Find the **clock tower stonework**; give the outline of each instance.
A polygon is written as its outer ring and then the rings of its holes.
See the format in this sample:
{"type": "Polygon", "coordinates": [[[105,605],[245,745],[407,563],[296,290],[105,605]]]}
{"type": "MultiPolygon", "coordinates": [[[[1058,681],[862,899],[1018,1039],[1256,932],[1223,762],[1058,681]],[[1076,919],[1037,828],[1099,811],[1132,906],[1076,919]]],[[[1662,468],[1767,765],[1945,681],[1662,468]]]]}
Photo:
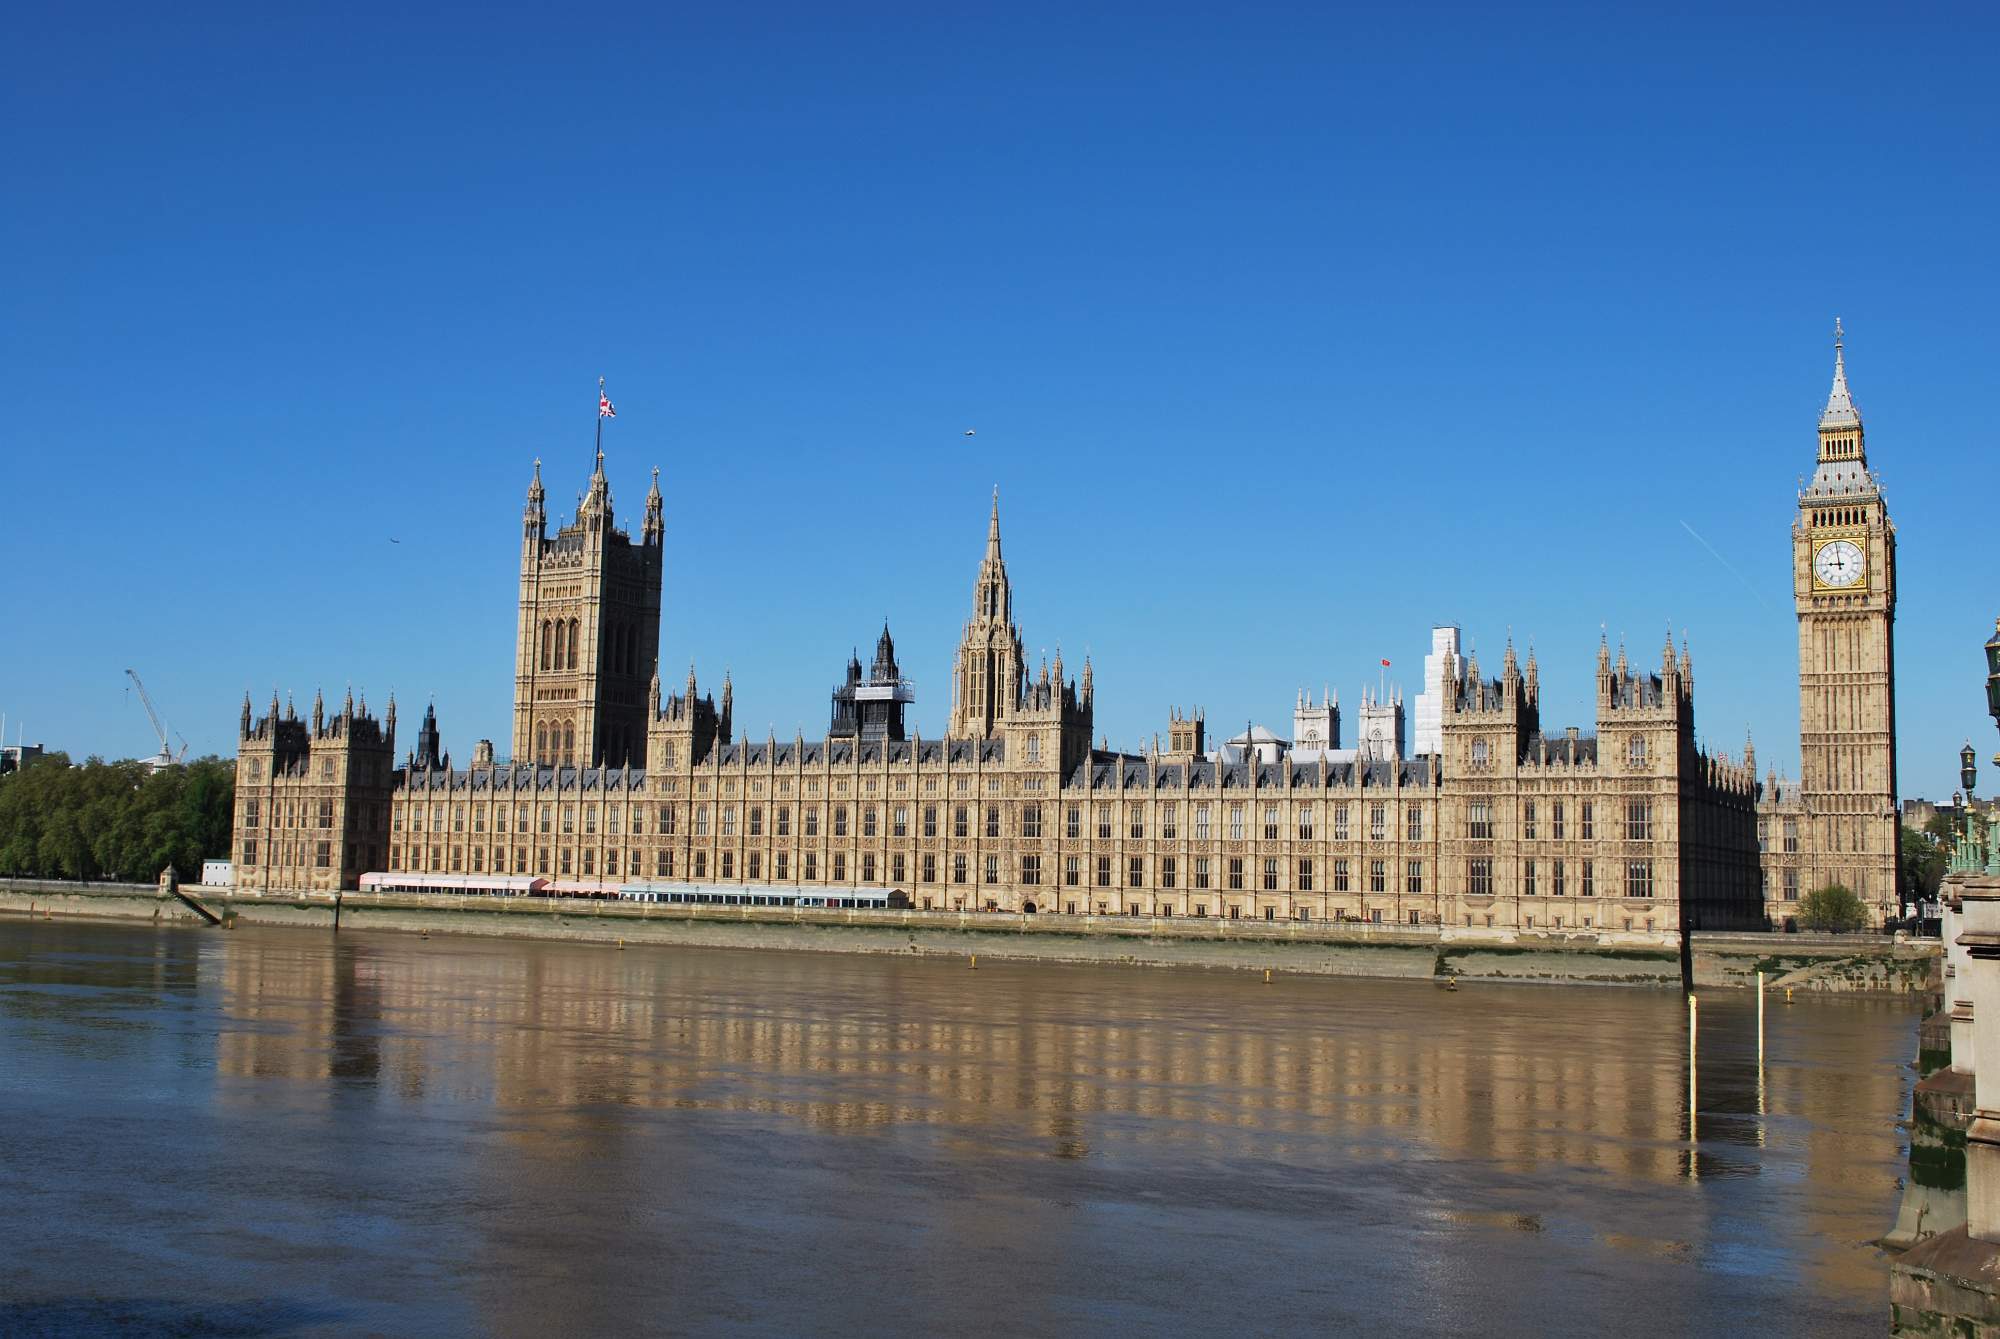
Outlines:
{"type": "Polygon", "coordinates": [[[1799,513],[1793,529],[1795,603],[1799,633],[1802,841],[1807,891],[1838,882],[1858,895],[1875,925],[1898,913],[1899,823],[1897,811],[1894,694],[1895,530],[1887,514],[1878,478],[1867,465],[1862,420],[1846,382],[1842,332],[1836,322],[1834,384],[1819,423],[1817,469],[1799,495],[1799,513]]]}

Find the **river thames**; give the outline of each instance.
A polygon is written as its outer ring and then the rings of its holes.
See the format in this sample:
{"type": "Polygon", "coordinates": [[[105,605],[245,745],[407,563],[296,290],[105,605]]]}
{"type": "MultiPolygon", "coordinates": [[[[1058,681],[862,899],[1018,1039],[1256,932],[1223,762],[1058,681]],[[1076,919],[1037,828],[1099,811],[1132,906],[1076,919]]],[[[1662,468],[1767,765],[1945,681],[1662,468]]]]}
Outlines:
{"type": "Polygon", "coordinates": [[[1259,978],[1254,974],[645,947],[257,929],[215,931],[18,920],[0,922],[1,1334],[975,1334],[1879,1335],[1887,1328],[1886,1259],[1869,1243],[1892,1224],[1902,1173],[1915,1003],[1839,998],[1770,1006],[1761,1083],[1751,997],[1704,995],[1694,1142],[1690,1144],[1684,1002],[1665,990],[1259,978]]]}

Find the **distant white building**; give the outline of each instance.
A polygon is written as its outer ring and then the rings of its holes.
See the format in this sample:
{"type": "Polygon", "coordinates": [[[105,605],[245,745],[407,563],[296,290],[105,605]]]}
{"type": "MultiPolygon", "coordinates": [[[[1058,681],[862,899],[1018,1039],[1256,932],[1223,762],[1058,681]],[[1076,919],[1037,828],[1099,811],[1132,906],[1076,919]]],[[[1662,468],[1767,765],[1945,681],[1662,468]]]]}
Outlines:
{"type": "Polygon", "coordinates": [[[1432,630],[1431,651],[1424,660],[1423,688],[1416,698],[1413,753],[1418,756],[1440,754],[1442,750],[1441,725],[1445,693],[1454,691],[1463,674],[1463,664],[1460,654],[1460,629],[1455,625],[1435,625],[1432,630]]]}
{"type": "Polygon", "coordinates": [[[233,887],[233,863],[227,860],[204,860],[201,881],[202,885],[208,887],[233,887]]]}
{"type": "Polygon", "coordinates": [[[1244,761],[1247,751],[1254,752],[1255,760],[1260,764],[1271,764],[1283,760],[1290,748],[1289,743],[1262,726],[1253,726],[1227,740],[1210,756],[1210,760],[1222,764],[1235,764],[1244,761]]]}

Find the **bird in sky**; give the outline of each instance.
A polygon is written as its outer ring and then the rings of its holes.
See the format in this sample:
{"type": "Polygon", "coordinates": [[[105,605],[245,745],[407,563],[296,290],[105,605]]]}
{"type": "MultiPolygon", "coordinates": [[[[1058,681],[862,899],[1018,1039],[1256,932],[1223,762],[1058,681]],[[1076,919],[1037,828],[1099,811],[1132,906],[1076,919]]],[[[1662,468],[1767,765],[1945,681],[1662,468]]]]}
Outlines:
{"type": "Polygon", "coordinates": [[[389,540],[390,543],[395,544],[400,544],[400,539],[392,536],[389,540]]]}
{"type": "Polygon", "coordinates": [[[975,436],[976,430],[968,429],[964,431],[963,435],[967,437],[975,436]]]}

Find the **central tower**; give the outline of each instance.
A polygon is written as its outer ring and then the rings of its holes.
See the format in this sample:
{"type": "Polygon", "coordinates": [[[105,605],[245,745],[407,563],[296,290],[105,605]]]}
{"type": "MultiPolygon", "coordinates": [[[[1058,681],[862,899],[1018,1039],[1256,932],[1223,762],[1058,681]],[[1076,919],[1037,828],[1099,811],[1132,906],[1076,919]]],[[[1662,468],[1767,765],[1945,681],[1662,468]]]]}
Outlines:
{"type": "Polygon", "coordinates": [[[1818,426],[1817,469],[1799,496],[1799,513],[1793,529],[1795,602],[1800,647],[1801,783],[1808,890],[1839,882],[1858,895],[1876,924],[1899,911],[1894,692],[1895,535],[1876,476],[1866,462],[1863,422],[1847,388],[1841,327],[1836,321],[1834,382],[1818,426]]]}
{"type": "Polygon", "coordinates": [[[959,738],[989,738],[997,735],[1000,724],[1020,707],[1025,680],[1021,639],[1011,613],[1011,589],[1002,557],[996,488],[994,494],[986,548],[975,584],[973,617],[966,624],[954,670],[950,735],[959,738]]]}
{"type": "Polygon", "coordinates": [[[548,537],[541,461],[537,459],[523,517],[512,760],[553,767],[642,766],[645,761],[648,690],[657,668],[662,581],[663,506],[655,468],[639,542],[616,527],[602,450],[572,523],[548,537]]]}

